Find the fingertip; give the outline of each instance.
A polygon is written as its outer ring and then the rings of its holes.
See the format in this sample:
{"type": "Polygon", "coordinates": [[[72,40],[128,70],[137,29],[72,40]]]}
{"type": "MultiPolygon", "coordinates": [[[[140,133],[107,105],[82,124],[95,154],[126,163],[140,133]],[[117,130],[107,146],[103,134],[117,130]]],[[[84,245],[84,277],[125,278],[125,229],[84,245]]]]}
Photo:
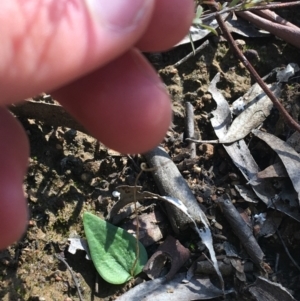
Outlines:
{"type": "Polygon", "coordinates": [[[23,186],[23,180],[27,167],[29,151],[29,144],[25,133],[22,127],[16,119],[4,108],[0,108],[0,139],[2,142],[0,150],[0,166],[1,166],[0,181],[0,249],[4,248],[16,241],[21,237],[25,230],[28,219],[28,211],[26,202],[24,197],[23,186]]]}
{"type": "Polygon", "coordinates": [[[101,69],[76,82],[53,93],[62,104],[89,130],[91,134],[105,144],[105,145],[122,153],[143,153],[153,148],[161,142],[170,124],[172,111],[169,97],[161,82],[153,69],[141,55],[135,50],[131,50],[115,61],[101,69]]]}
{"type": "Polygon", "coordinates": [[[195,13],[194,12],[194,0],[170,0],[172,1],[164,0],[157,0],[150,24],[145,32],[136,45],[140,49],[145,52],[158,51],[164,51],[175,45],[177,43],[187,34],[195,13]]]}
{"type": "Polygon", "coordinates": [[[0,202],[1,206],[0,215],[0,250],[5,248],[17,241],[22,237],[26,230],[26,226],[28,223],[28,211],[22,188],[22,184],[20,181],[16,186],[16,181],[9,179],[6,181],[2,179],[0,181],[1,185],[0,194],[0,202]],[[2,186],[4,183],[5,187],[2,186]]]}

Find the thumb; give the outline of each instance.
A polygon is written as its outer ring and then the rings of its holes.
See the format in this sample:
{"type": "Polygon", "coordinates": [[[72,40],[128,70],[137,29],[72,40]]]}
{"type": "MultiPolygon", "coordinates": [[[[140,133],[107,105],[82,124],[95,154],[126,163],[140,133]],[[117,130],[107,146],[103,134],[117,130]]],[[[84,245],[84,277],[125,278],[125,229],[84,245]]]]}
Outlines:
{"type": "Polygon", "coordinates": [[[0,27],[1,44],[0,51],[0,81],[1,97],[0,104],[5,104],[34,95],[42,91],[50,91],[100,67],[111,61],[130,48],[141,36],[149,23],[154,7],[154,0],[106,0],[40,1],[37,5],[36,0],[28,0],[25,5],[23,0],[11,0],[1,2],[0,27]]]}

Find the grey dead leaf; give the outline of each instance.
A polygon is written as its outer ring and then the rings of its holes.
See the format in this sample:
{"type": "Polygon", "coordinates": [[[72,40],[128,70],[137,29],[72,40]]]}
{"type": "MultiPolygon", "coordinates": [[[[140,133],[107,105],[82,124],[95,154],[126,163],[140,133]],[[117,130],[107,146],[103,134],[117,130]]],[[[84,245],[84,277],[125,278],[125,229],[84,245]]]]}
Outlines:
{"type": "Polygon", "coordinates": [[[258,276],[254,285],[249,288],[249,291],[255,299],[257,301],[283,301],[281,300],[288,301],[296,301],[290,293],[281,285],[277,283],[272,282],[269,280],[260,276],[258,276]]]}
{"type": "Polygon", "coordinates": [[[257,83],[253,85],[249,88],[249,89],[245,94],[234,101],[231,106],[231,110],[234,115],[238,115],[246,109],[251,105],[251,99],[255,99],[258,95],[262,93],[262,91],[259,85],[257,83]]]}
{"type": "MultiPolygon", "coordinates": [[[[265,94],[261,88],[256,82],[255,84],[251,86],[247,92],[242,96],[233,102],[231,108],[232,106],[232,111],[235,115],[239,115],[242,112],[246,110],[254,104],[258,105],[258,109],[262,108],[263,111],[267,114],[269,114],[269,107],[272,103],[269,99],[265,94]],[[267,99],[267,103],[265,105],[261,99],[267,99]],[[240,106],[243,106],[243,109],[241,110],[240,106]]],[[[270,85],[266,85],[274,92],[276,92],[280,90],[280,86],[277,84],[272,84],[274,85],[268,84],[270,85]]],[[[272,72],[266,76],[268,78],[272,73],[272,72]]]]}
{"type": "Polygon", "coordinates": [[[77,251],[78,250],[82,250],[86,252],[86,259],[91,260],[91,257],[90,257],[88,245],[86,239],[80,238],[68,238],[68,240],[70,243],[69,247],[68,248],[68,252],[74,255],[77,251]]]}
{"type": "MultiPolygon", "coordinates": [[[[265,119],[269,116],[273,105],[272,101],[268,97],[256,83],[256,86],[252,89],[253,95],[248,93],[244,98],[248,98],[247,106],[245,110],[240,113],[233,121],[224,137],[218,141],[221,143],[231,143],[244,138],[250,133],[252,129],[256,128],[263,123],[265,119]]],[[[276,97],[279,97],[281,92],[280,86],[277,83],[272,85],[268,85],[269,87],[276,97]]]]}
{"type": "Polygon", "coordinates": [[[238,19],[232,17],[226,21],[226,27],[227,25],[229,31],[232,32],[233,32],[245,37],[265,37],[269,35],[269,33],[264,33],[259,30],[251,23],[244,20],[240,18],[236,18],[238,19]]]}
{"type": "Polygon", "coordinates": [[[287,140],[286,142],[292,147],[294,148],[296,152],[300,153],[300,133],[297,131],[295,131],[287,140]]]}
{"type": "MultiPolygon", "coordinates": [[[[260,86],[256,83],[241,97],[232,104],[233,111],[237,116],[233,121],[224,137],[218,141],[221,143],[231,143],[244,138],[254,129],[261,125],[270,114],[273,104],[269,98],[263,91],[260,86]]],[[[289,63],[282,71],[274,70],[264,78],[268,78],[272,73],[276,72],[278,82],[268,86],[275,96],[278,97],[281,95],[281,83],[286,81],[298,71],[299,69],[298,65],[294,63],[289,63]]]]}
{"type": "MultiPolygon", "coordinates": [[[[218,73],[212,80],[208,90],[212,95],[217,105],[217,109],[212,112],[214,117],[211,119],[211,123],[217,136],[219,140],[223,140],[231,123],[231,112],[228,104],[226,100],[216,86],[220,79],[220,74],[218,73]]],[[[258,173],[259,169],[250,152],[246,144],[243,139],[229,145],[224,145],[225,149],[231,158],[233,162],[239,169],[246,179],[248,181],[254,177],[258,173]]],[[[257,196],[266,204],[269,204],[269,200],[276,194],[272,186],[262,181],[261,181],[255,185],[252,185],[252,188],[257,196]]]]}
{"type": "Polygon", "coordinates": [[[259,138],[268,144],[278,155],[286,169],[287,173],[293,184],[293,186],[296,191],[298,195],[298,199],[300,202],[300,172],[299,174],[300,166],[300,157],[298,153],[289,145],[285,142],[275,136],[274,135],[257,130],[253,130],[252,133],[259,138]]]}
{"type": "MultiPolygon", "coordinates": [[[[159,301],[182,300],[206,300],[219,297],[223,295],[223,291],[212,284],[209,278],[193,277],[190,281],[186,283],[182,283],[185,278],[185,273],[181,273],[176,275],[171,281],[167,281],[164,277],[149,281],[143,283],[136,286],[115,300],[118,301],[148,301],[152,300],[159,301]]],[[[225,295],[234,291],[233,290],[229,290],[225,291],[225,295]]]]}
{"type": "Polygon", "coordinates": [[[289,63],[284,69],[277,72],[277,80],[280,82],[287,82],[291,76],[293,76],[296,72],[300,70],[298,65],[294,63],[289,63]]]}
{"type": "MultiPolygon", "coordinates": [[[[256,234],[256,237],[268,237],[273,235],[277,232],[276,231],[280,225],[283,217],[282,214],[275,211],[272,212],[267,214],[266,213],[266,217],[262,224],[260,226],[259,230],[256,234]]],[[[258,224],[257,220],[256,222],[255,220],[255,224],[258,224]]]]}
{"type": "Polygon", "coordinates": [[[246,187],[247,186],[239,185],[235,185],[235,189],[239,192],[240,196],[246,201],[252,203],[257,203],[259,199],[257,197],[255,193],[251,189],[246,187]]]}
{"type": "MultiPolygon", "coordinates": [[[[211,123],[217,136],[220,140],[224,137],[231,123],[231,114],[229,106],[227,102],[221,93],[216,87],[216,85],[220,78],[219,72],[213,79],[209,87],[209,91],[212,95],[218,107],[213,112],[214,117],[211,119],[211,123]]],[[[246,144],[243,139],[240,140],[229,145],[222,145],[231,158],[233,162],[241,172],[247,181],[250,181],[260,171],[246,144]]],[[[280,200],[276,201],[276,193],[271,182],[265,179],[261,179],[255,183],[250,184],[257,197],[267,205],[272,207],[271,198],[276,205],[277,210],[283,212],[296,220],[300,221],[300,216],[299,212],[280,200]]]]}

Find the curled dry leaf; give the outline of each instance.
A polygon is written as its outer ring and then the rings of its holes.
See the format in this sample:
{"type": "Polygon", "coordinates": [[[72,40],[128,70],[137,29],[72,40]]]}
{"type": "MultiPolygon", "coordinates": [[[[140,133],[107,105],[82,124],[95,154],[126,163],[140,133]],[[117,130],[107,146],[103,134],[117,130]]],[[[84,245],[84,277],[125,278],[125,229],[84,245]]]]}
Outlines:
{"type": "MultiPolygon", "coordinates": [[[[216,298],[222,296],[223,294],[223,291],[212,284],[209,278],[194,277],[188,282],[183,282],[185,278],[185,273],[181,273],[176,275],[171,281],[167,281],[164,277],[149,281],[143,283],[136,286],[115,300],[118,301],[152,301],[187,300],[206,300],[216,298]]],[[[233,292],[233,290],[228,290],[224,292],[226,294],[233,292]]]]}
{"type": "MultiPolygon", "coordinates": [[[[216,86],[220,79],[220,74],[218,73],[212,80],[208,90],[212,95],[218,107],[212,112],[214,116],[211,120],[211,123],[217,136],[219,140],[223,140],[231,123],[231,114],[228,103],[216,86]]],[[[259,169],[250,152],[246,144],[243,139],[229,145],[224,145],[224,147],[234,163],[248,181],[254,177],[258,173],[259,169]]],[[[264,181],[260,181],[257,185],[252,185],[252,188],[257,196],[266,204],[269,204],[269,200],[275,195],[275,191],[270,184],[264,181]]]]}
{"type": "Polygon", "coordinates": [[[175,239],[171,236],[168,236],[164,242],[152,256],[144,267],[143,271],[147,274],[149,278],[153,279],[161,277],[161,273],[164,268],[167,261],[169,259],[171,264],[171,268],[166,276],[165,275],[166,279],[171,279],[176,273],[190,257],[190,251],[182,245],[179,241],[175,239]]]}
{"type": "Polygon", "coordinates": [[[249,288],[249,291],[256,301],[280,301],[284,300],[285,301],[296,301],[290,293],[281,285],[277,283],[271,282],[271,281],[260,276],[258,276],[254,285],[249,288]]]}

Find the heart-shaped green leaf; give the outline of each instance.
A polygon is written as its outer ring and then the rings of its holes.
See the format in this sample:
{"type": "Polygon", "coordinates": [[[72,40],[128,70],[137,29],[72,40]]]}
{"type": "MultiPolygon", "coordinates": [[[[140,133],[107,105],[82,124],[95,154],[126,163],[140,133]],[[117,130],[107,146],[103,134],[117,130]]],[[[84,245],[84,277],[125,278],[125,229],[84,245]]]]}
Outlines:
{"type": "Polygon", "coordinates": [[[96,268],[96,269],[103,279],[112,284],[122,284],[129,280],[134,276],[141,272],[148,259],[146,251],[143,245],[139,241],[139,257],[135,266],[134,271],[132,271],[136,258],[136,238],[121,228],[115,226],[88,212],[84,212],[83,219],[84,228],[92,260],[96,268]]]}

